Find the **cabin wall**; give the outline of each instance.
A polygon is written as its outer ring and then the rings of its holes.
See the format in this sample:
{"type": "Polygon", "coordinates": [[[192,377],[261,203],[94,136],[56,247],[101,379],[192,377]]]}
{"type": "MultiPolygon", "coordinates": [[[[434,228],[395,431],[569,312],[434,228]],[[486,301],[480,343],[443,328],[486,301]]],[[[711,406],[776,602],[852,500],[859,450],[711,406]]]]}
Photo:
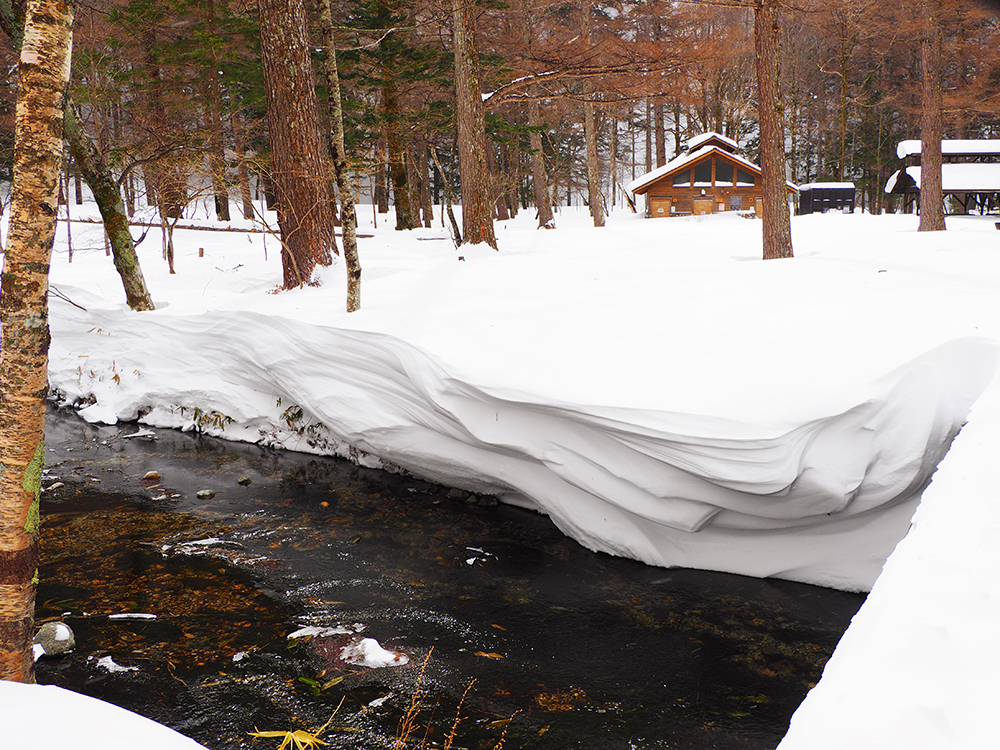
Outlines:
{"type": "Polygon", "coordinates": [[[733,211],[738,210],[746,211],[754,208],[755,200],[760,200],[760,187],[754,186],[674,187],[670,185],[653,186],[646,196],[649,215],[654,218],[682,215],[693,215],[733,211]]]}

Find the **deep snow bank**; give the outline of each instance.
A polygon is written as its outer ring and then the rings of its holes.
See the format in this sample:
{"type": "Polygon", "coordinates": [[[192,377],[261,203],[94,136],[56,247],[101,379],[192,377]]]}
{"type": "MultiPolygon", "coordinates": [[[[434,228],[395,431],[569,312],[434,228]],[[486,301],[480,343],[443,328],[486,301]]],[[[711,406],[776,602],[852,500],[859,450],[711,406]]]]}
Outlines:
{"type": "MultiPolygon", "coordinates": [[[[215,312],[193,315],[141,314],[99,308],[88,312],[54,299],[51,384],[70,401],[94,401],[80,413],[94,421],[139,420],[152,426],[189,427],[195,423],[233,439],[274,441],[290,448],[347,454],[351,446],[420,476],[545,511],[564,532],[590,548],[665,566],[686,566],[760,576],[774,576],[845,589],[868,590],[906,529],[921,492],[976,399],[997,372],[997,347],[984,339],[960,339],[937,348],[855,392],[846,408],[780,429],[694,414],[534,401],[524,395],[465,382],[429,354],[393,336],[321,326],[254,312],[215,312]]],[[[88,307],[88,293],[74,288],[71,298],[88,307]]]]}
{"type": "Polygon", "coordinates": [[[911,750],[978,750],[996,745],[996,677],[1000,669],[1000,649],[996,648],[997,623],[1000,618],[1000,591],[996,585],[997,540],[1000,535],[1000,505],[995,480],[983,482],[982,473],[997,460],[996,447],[1000,442],[1000,375],[973,409],[969,420],[924,493],[910,530],[887,561],[884,571],[824,669],[823,677],[795,713],[779,750],[882,750],[890,747],[911,750]]]}

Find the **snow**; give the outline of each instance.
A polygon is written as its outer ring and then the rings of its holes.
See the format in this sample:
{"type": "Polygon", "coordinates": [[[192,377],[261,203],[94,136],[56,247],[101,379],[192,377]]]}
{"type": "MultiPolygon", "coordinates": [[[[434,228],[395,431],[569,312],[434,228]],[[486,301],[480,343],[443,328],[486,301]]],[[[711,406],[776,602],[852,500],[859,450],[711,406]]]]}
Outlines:
{"type": "MultiPolygon", "coordinates": [[[[949,192],[989,192],[1000,191],[1000,163],[964,163],[960,164],[942,164],[942,190],[949,192]]],[[[902,174],[906,173],[913,179],[918,190],[920,186],[921,166],[912,166],[894,172],[887,181],[884,192],[888,193],[892,191],[902,174]]]]}
{"type": "Polygon", "coordinates": [[[852,182],[817,182],[815,183],[800,184],[798,188],[800,192],[815,189],[851,189],[855,188],[855,184],[852,182]]]}
{"type": "Polygon", "coordinates": [[[116,706],[54,686],[30,685],[0,681],[0,703],[3,715],[11,720],[4,721],[4,748],[72,748],[76,750],[134,750],[139,747],[161,750],[204,750],[203,746],[164,726],[116,706]]]}
{"type": "MultiPolygon", "coordinates": [[[[942,141],[942,155],[963,155],[1000,154],[1000,139],[950,139],[942,141]]],[[[922,140],[904,140],[897,144],[897,157],[903,159],[909,156],[922,154],[922,140]]]]}
{"type": "Polygon", "coordinates": [[[1000,521],[990,468],[1000,448],[1000,382],[998,368],[1000,261],[994,217],[950,217],[946,233],[917,233],[915,216],[813,215],[792,218],[796,258],[761,262],[760,223],[729,215],[651,221],[616,210],[599,231],[582,212],[566,209],[555,231],[538,231],[529,212],[496,226],[500,251],[452,246],[443,228],[395,232],[390,218],[362,227],[363,309],[345,313],[343,267],[323,270],[322,286],[272,294],[281,277],[277,242],[260,234],[177,231],[177,276],[167,275],[154,230],[139,250],[158,311],[130,312],[97,227],[74,224],[75,258],[68,264],[63,226],[53,260],[52,283],[71,302],[52,296],[50,382],[69,400],[93,400],[82,415],[104,421],[139,418],[146,428],[181,427],[303,450],[342,454],[546,512],[563,531],[593,549],[664,565],[692,566],[873,591],[793,723],[782,748],[983,747],[992,744],[989,680],[1000,666],[993,640],[1000,618],[992,572],[1000,521]],[[968,421],[934,476],[952,436],[968,421]]]}
{"type": "Polygon", "coordinates": [[[346,663],[372,668],[378,668],[394,666],[401,666],[406,664],[410,661],[406,655],[386,650],[373,638],[366,638],[346,646],[341,651],[341,657],[346,663]]]}
{"type": "Polygon", "coordinates": [[[692,138],[688,140],[687,145],[688,151],[693,151],[697,149],[703,144],[710,140],[715,139],[728,144],[735,150],[739,150],[739,146],[738,142],[730,138],[714,132],[708,132],[692,138]]]}

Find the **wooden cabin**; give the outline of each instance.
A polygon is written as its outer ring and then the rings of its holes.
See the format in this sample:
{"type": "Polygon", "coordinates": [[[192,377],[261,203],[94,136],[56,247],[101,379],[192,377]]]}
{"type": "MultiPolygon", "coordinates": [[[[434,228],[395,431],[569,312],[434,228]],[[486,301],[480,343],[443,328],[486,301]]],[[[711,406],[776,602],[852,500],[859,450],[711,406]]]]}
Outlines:
{"type": "MultiPolygon", "coordinates": [[[[689,140],[686,152],[629,184],[626,188],[633,194],[646,196],[646,216],[654,218],[673,216],[698,215],[732,211],[748,211],[752,209],[759,215],[761,211],[760,167],[738,154],[739,147],[736,141],[716,133],[707,133],[689,140]]],[[[788,182],[788,193],[795,194],[796,187],[788,182]]]]}
{"type": "MultiPolygon", "coordinates": [[[[942,191],[945,202],[946,213],[992,213],[1000,210],[1000,139],[985,139],[981,140],[942,140],[942,191]]],[[[909,213],[919,209],[921,166],[920,168],[921,140],[905,140],[897,145],[897,155],[903,162],[904,166],[891,175],[884,189],[886,194],[897,194],[903,196],[903,213],[909,213]]]]}

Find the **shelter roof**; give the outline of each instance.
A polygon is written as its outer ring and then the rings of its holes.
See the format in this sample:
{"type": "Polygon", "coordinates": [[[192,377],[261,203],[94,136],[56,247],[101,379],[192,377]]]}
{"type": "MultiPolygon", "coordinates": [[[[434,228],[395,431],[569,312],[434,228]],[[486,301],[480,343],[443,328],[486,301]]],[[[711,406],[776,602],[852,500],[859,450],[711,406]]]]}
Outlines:
{"type": "MultiPolygon", "coordinates": [[[[946,192],[1000,192],[1000,163],[963,163],[959,164],[942,164],[942,190],[946,192]]],[[[896,171],[887,181],[884,191],[891,194],[897,186],[905,187],[906,176],[912,179],[917,189],[920,189],[921,167],[912,166],[896,171]]]]}
{"type": "MultiPolygon", "coordinates": [[[[1000,155],[1000,139],[952,139],[950,140],[942,140],[942,154],[950,156],[957,155],[1000,155]]],[[[903,140],[897,146],[897,156],[901,159],[914,155],[920,155],[922,142],[918,140],[903,140]]]]}

